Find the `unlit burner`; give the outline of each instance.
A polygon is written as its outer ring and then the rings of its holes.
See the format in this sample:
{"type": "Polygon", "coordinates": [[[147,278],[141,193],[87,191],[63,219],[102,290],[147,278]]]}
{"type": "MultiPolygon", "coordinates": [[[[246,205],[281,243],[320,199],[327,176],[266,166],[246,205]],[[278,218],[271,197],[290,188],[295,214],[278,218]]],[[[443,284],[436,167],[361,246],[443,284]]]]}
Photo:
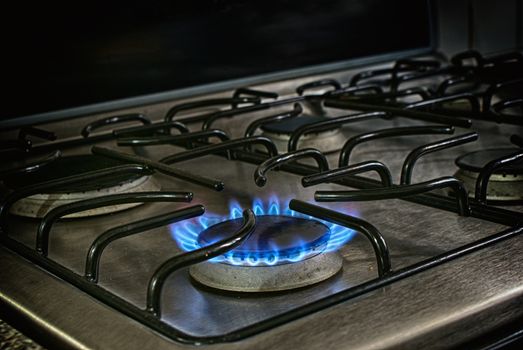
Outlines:
{"type": "MultiPolygon", "coordinates": [[[[159,187],[150,177],[133,174],[116,176],[106,179],[64,187],[51,193],[37,194],[17,201],[10,209],[11,214],[29,217],[42,217],[53,208],[63,205],[82,200],[113,194],[143,191],[157,191],[159,187]]],[[[92,171],[103,169],[124,164],[118,161],[94,155],[74,155],[60,158],[43,168],[31,173],[18,174],[10,178],[4,179],[5,186],[15,190],[31,184],[39,183],[92,171]]],[[[138,206],[142,203],[125,204],[108,206],[71,214],[65,217],[82,217],[98,215],[115,212],[138,206]]]]}
{"type": "MultiPolygon", "coordinates": [[[[288,149],[288,143],[292,133],[302,126],[324,121],[329,119],[321,116],[298,116],[300,117],[291,118],[278,122],[273,123],[262,126],[262,135],[271,139],[275,144],[280,153],[285,153],[288,149]]],[[[345,141],[339,127],[334,127],[330,130],[309,133],[304,135],[299,140],[297,148],[306,148],[310,147],[318,149],[324,152],[334,151],[339,149],[339,145],[345,141]]]]}
{"type": "MultiPolygon", "coordinates": [[[[302,287],[320,282],[336,274],[342,268],[342,257],[336,252],[324,252],[330,237],[330,231],[327,226],[315,220],[279,215],[262,215],[257,217],[256,229],[245,243],[215,261],[204,262],[191,267],[190,274],[197,281],[209,287],[230,291],[245,292],[262,292],[286,290],[302,287]]],[[[242,223],[241,218],[225,221],[210,227],[201,233],[198,238],[199,246],[206,246],[224,238],[239,229],[242,223]]]]}
{"type": "MultiPolygon", "coordinates": [[[[490,177],[487,188],[487,200],[501,204],[520,204],[523,200],[523,163],[518,163],[501,168],[490,177]]],[[[481,169],[491,161],[514,153],[519,150],[515,148],[503,148],[501,149],[490,149],[473,152],[461,156],[456,159],[456,164],[460,169],[456,172],[455,177],[461,180],[469,192],[469,196],[473,196],[476,182],[481,169]]]]}

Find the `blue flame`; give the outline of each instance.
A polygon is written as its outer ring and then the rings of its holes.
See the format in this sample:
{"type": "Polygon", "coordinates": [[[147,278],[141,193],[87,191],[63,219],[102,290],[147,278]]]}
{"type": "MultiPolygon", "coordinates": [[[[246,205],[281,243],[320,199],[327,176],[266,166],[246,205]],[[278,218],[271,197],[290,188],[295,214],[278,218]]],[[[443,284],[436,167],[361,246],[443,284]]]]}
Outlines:
{"type": "MultiPolygon", "coordinates": [[[[328,227],[330,231],[330,237],[326,244],[321,247],[321,252],[331,252],[337,250],[353,238],[355,231],[339,225],[326,221],[321,220],[293,211],[288,208],[288,201],[282,206],[276,196],[271,196],[267,204],[258,198],[254,198],[251,208],[256,215],[280,215],[296,217],[319,221],[328,227]]],[[[200,233],[209,227],[221,222],[242,217],[242,208],[237,201],[231,201],[229,207],[229,216],[223,216],[208,214],[191,220],[187,220],[173,224],[170,227],[172,236],[181,248],[185,251],[190,251],[201,248],[198,242],[198,237],[200,233]]],[[[298,249],[292,254],[288,254],[284,256],[280,255],[278,247],[272,247],[274,251],[270,254],[265,253],[263,256],[253,253],[246,258],[241,258],[234,254],[234,250],[223,255],[210,260],[212,262],[223,262],[234,265],[248,265],[253,266],[266,265],[272,265],[297,262],[302,260],[312,253],[298,248],[304,245],[297,242],[298,249]]]]}

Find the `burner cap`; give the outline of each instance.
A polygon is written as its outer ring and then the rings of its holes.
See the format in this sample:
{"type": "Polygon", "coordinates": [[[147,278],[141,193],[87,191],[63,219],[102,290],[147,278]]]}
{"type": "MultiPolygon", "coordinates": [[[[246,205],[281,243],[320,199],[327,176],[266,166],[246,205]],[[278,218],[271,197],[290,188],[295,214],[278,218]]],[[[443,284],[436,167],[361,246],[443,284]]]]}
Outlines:
{"type": "MultiPolygon", "coordinates": [[[[249,239],[240,246],[229,252],[225,256],[233,261],[235,265],[255,265],[264,261],[268,264],[296,259],[302,260],[321,253],[330,237],[330,231],[327,226],[315,220],[277,215],[262,215],[257,217],[256,227],[249,239]]],[[[199,235],[198,242],[202,247],[226,238],[233,232],[237,231],[242,225],[242,219],[233,219],[211,226],[199,235]]]]}
{"type": "MultiPolygon", "coordinates": [[[[329,118],[318,116],[301,116],[299,117],[286,119],[282,121],[268,124],[261,126],[261,129],[266,132],[278,134],[291,134],[300,127],[306,125],[327,120],[329,118]]],[[[333,127],[334,130],[338,127],[333,127]]]]}
{"type": "MultiPolygon", "coordinates": [[[[32,184],[80,174],[86,172],[94,171],[125,164],[124,162],[96,155],[76,155],[63,157],[56,160],[35,172],[19,174],[11,177],[7,177],[4,182],[8,187],[15,190],[28,185],[32,184]]],[[[135,174],[117,176],[107,179],[102,179],[95,182],[89,182],[67,186],[51,192],[52,193],[65,193],[90,191],[112,187],[131,182],[141,177],[141,175],[135,174]]]]}
{"type": "MultiPolygon", "coordinates": [[[[457,166],[461,169],[473,172],[479,173],[484,166],[491,161],[517,152],[520,149],[514,148],[502,148],[500,149],[490,149],[477,151],[465,154],[457,158],[455,162],[457,166]]],[[[518,175],[523,174],[523,161],[518,163],[503,167],[496,171],[497,174],[504,173],[514,175],[518,175]]]]}

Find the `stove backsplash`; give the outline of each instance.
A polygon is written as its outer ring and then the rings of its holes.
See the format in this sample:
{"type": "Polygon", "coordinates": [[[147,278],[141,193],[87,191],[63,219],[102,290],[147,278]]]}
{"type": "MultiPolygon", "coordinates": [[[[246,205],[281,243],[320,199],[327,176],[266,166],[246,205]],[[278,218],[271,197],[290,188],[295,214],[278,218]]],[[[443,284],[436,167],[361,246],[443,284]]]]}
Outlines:
{"type": "Polygon", "coordinates": [[[509,50],[523,50],[523,0],[508,0],[499,2],[476,0],[436,0],[437,23],[438,29],[439,49],[448,55],[452,55],[467,49],[475,49],[484,54],[501,52],[509,50]]]}
{"type": "MultiPolygon", "coordinates": [[[[5,62],[4,85],[9,86],[0,117],[0,129],[3,120],[132,97],[217,83],[235,80],[264,75],[293,71],[292,76],[296,76],[299,69],[400,52],[424,49],[428,52],[434,42],[431,29],[429,1],[405,0],[394,2],[379,0],[340,0],[324,1],[304,0],[266,1],[222,0],[199,0],[190,2],[155,1],[120,4],[97,4],[90,2],[79,8],[46,4],[33,6],[30,12],[22,5],[10,9],[9,20],[3,23],[6,40],[2,42],[5,62]],[[63,12],[71,12],[72,16],[63,16],[63,12]]],[[[235,85],[253,85],[251,81],[235,85]]]]}

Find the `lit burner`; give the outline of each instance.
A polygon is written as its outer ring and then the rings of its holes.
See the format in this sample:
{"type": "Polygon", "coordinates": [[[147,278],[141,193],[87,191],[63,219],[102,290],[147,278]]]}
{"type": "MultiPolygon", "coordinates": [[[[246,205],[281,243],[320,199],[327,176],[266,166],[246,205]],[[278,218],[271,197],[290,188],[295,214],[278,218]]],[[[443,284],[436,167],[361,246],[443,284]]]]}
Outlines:
{"type": "MultiPolygon", "coordinates": [[[[271,215],[264,215],[256,217],[256,228],[249,240],[239,247],[225,254],[225,263],[235,265],[248,265],[252,266],[271,265],[296,262],[307,259],[324,251],[330,236],[329,227],[317,221],[289,216],[271,215]]],[[[202,247],[226,238],[230,233],[238,231],[242,224],[243,219],[233,219],[212,226],[198,235],[198,242],[202,247]]]]}
{"type": "MultiPolygon", "coordinates": [[[[190,270],[191,276],[200,283],[215,288],[233,291],[253,292],[285,290],[301,287],[322,281],[334,275],[341,269],[343,260],[336,250],[351,239],[354,234],[352,230],[327,222],[322,221],[291,211],[286,205],[282,211],[278,199],[272,198],[265,207],[260,200],[255,200],[252,208],[256,215],[256,229],[245,243],[222,256],[194,266],[190,270]]],[[[172,225],[172,232],[175,239],[184,250],[190,251],[219,241],[236,231],[241,225],[241,207],[235,202],[230,209],[230,217],[204,216],[195,221],[176,224],[172,225]]]]}

